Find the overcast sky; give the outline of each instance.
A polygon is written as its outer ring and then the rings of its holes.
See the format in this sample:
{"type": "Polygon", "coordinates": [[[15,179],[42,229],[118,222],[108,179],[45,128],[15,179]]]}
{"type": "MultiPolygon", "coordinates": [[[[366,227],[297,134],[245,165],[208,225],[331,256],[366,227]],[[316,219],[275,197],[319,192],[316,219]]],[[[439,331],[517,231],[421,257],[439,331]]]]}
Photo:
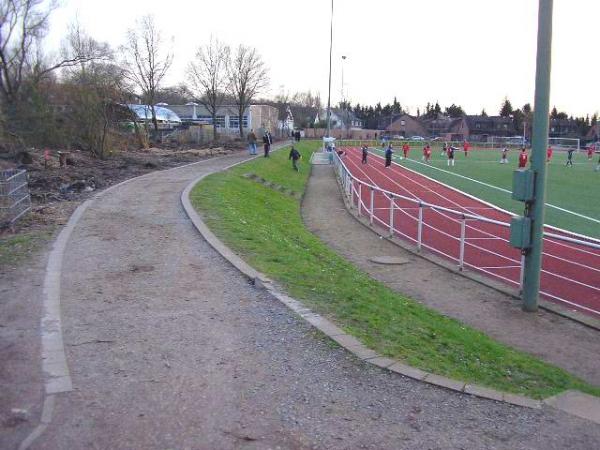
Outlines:
{"type": "MultiPolygon", "coordinates": [[[[334,6],[334,32],[332,86],[332,103],[338,103],[341,95],[341,55],[347,55],[344,67],[345,90],[352,103],[370,104],[391,102],[394,96],[413,113],[429,101],[439,101],[442,106],[457,102],[470,114],[479,113],[483,107],[490,114],[496,114],[504,97],[508,97],[515,107],[533,101],[537,23],[537,0],[336,0],[334,6]]],[[[177,84],[185,79],[185,68],[198,45],[205,44],[212,35],[232,45],[244,44],[256,47],[270,68],[270,89],[265,95],[273,96],[281,91],[318,91],[327,102],[330,0],[170,0],[62,0],[62,7],[52,15],[48,45],[57,49],[69,23],[77,16],[84,28],[95,38],[116,47],[123,42],[126,30],[134,26],[136,18],[151,13],[166,37],[173,37],[175,60],[166,84],[177,84]]],[[[555,0],[551,105],[578,115],[600,111],[600,0],[555,0]]]]}

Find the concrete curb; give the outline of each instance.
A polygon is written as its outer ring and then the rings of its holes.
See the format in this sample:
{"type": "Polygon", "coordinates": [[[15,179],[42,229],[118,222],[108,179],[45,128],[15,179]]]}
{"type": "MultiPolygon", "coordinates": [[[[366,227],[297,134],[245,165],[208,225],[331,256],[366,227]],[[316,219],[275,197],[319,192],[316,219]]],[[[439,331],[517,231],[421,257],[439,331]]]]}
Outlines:
{"type": "Polygon", "coordinates": [[[325,318],[306,307],[299,301],[278,290],[270,279],[247,264],[212,233],[191,204],[189,195],[194,186],[204,178],[207,174],[192,181],[183,191],[181,195],[181,203],[186,213],[198,231],[209,244],[257,287],[265,290],[305,320],[358,358],[374,365],[411,378],[454,391],[519,406],[538,409],[542,407],[541,401],[513,394],[505,393],[481,386],[475,385],[469,385],[464,382],[450,379],[411,367],[383,356],[368,348],[359,341],[325,318]]]}

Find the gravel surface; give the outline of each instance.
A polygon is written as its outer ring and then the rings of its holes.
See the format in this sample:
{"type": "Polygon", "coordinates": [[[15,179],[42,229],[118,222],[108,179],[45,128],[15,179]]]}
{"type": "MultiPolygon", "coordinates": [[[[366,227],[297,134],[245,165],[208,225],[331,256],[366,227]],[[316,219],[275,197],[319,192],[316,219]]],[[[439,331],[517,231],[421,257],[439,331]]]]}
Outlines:
{"type": "Polygon", "coordinates": [[[497,340],[530,353],[571,372],[591,383],[600,386],[600,332],[573,321],[543,310],[533,314],[523,313],[518,300],[434,264],[378,236],[360,223],[346,211],[333,171],[330,166],[314,166],[303,204],[303,217],[306,225],[326,243],[358,267],[395,290],[435,309],[483,331],[497,340]],[[377,257],[397,257],[409,261],[401,265],[385,265],[374,263],[371,259],[377,257]]]}
{"type": "Polygon", "coordinates": [[[66,249],[62,282],[62,314],[67,355],[75,390],[58,396],[53,422],[33,446],[40,449],[118,448],[123,449],[235,449],[239,448],[340,449],[374,448],[439,449],[590,449],[600,440],[600,427],[550,409],[529,410],[446,391],[364,364],[328,341],[275,300],[249,285],[245,279],[205,243],[187,220],[177,197],[186,184],[197,176],[242,159],[234,156],[187,168],[155,174],[120,187],[90,206],[75,230],[66,249]]]}

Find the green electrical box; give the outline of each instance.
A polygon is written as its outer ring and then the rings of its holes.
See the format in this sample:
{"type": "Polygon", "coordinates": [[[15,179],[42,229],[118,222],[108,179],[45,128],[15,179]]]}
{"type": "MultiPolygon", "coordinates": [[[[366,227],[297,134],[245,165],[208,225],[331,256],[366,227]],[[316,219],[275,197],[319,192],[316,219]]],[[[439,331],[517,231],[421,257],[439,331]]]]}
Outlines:
{"type": "Polygon", "coordinates": [[[516,248],[523,249],[529,248],[531,245],[531,219],[527,217],[522,217],[512,217],[510,225],[510,237],[509,241],[511,246],[516,248]]]}
{"type": "Polygon", "coordinates": [[[519,201],[528,202],[534,200],[534,172],[531,170],[517,170],[513,172],[513,185],[512,198],[519,201]]]}

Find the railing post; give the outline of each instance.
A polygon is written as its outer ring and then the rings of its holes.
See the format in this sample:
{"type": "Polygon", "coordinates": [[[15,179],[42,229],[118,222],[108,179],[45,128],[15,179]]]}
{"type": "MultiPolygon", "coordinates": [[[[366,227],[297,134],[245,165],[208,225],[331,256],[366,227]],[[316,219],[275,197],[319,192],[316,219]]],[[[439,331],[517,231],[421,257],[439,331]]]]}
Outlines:
{"type": "Polygon", "coordinates": [[[347,174],[348,180],[348,191],[347,195],[350,197],[352,193],[353,185],[353,180],[349,173],[347,174]]]}
{"type": "Polygon", "coordinates": [[[355,182],[353,178],[351,181],[350,188],[350,207],[353,208],[354,208],[354,199],[355,191],[354,186],[355,182]]]}
{"type": "Polygon", "coordinates": [[[362,200],[362,183],[359,182],[358,187],[358,214],[359,218],[361,216],[362,200]]]}
{"type": "Polygon", "coordinates": [[[459,269],[461,272],[464,268],[464,255],[465,245],[466,223],[466,219],[463,215],[461,225],[460,247],[459,258],[459,269]]]}
{"type": "Polygon", "coordinates": [[[389,226],[389,230],[390,236],[393,236],[394,226],[394,211],[395,203],[393,195],[391,195],[390,198],[390,205],[389,226]]]}
{"type": "Polygon", "coordinates": [[[371,225],[373,224],[374,206],[374,198],[375,190],[372,188],[370,188],[370,216],[369,220],[371,225]]]}
{"type": "Polygon", "coordinates": [[[419,203],[418,221],[417,240],[417,251],[419,252],[421,251],[422,241],[423,218],[423,207],[422,203],[419,203]]]}

